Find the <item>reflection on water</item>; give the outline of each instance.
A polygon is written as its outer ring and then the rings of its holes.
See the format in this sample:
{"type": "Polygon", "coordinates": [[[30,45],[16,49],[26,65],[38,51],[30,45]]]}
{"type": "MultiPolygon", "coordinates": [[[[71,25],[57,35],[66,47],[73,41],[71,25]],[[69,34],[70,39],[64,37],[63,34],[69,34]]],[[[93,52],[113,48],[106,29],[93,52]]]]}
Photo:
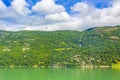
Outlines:
{"type": "Polygon", "coordinates": [[[84,69],[74,68],[65,68],[55,69],[47,68],[43,69],[44,68],[40,69],[0,69],[0,80],[116,80],[120,79],[120,68],[119,70],[117,69],[104,68],[100,69],[101,68],[90,69],[86,69],[82,68],[84,69]]]}

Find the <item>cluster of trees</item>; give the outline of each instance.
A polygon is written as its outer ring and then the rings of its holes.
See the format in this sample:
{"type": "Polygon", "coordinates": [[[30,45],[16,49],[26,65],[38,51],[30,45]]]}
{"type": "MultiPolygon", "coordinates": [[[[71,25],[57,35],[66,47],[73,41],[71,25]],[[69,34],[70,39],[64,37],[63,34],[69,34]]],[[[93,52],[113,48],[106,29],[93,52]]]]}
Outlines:
{"type": "Polygon", "coordinates": [[[6,67],[15,66],[19,67],[24,66],[29,67],[38,66],[79,66],[92,65],[97,66],[106,65],[111,66],[112,64],[116,64],[120,62],[120,27],[118,26],[114,26],[116,27],[109,27],[97,28],[89,29],[85,31],[82,32],[78,31],[54,31],[50,32],[42,31],[20,31],[16,32],[4,31],[0,31],[0,67],[6,67]]]}

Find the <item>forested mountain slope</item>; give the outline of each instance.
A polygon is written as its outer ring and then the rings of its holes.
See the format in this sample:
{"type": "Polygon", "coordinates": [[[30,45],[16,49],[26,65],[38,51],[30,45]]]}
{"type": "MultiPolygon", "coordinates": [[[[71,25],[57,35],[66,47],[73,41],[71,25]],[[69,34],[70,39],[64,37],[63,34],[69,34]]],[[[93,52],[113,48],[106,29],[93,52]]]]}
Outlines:
{"type": "Polygon", "coordinates": [[[75,66],[94,65],[98,66],[103,65],[107,65],[111,66],[113,64],[119,63],[120,61],[120,26],[115,26],[113,27],[102,27],[89,29],[85,31],[79,32],[81,31],[49,31],[51,32],[43,31],[19,31],[15,32],[7,31],[0,31],[0,65],[1,67],[6,66],[4,67],[15,66],[26,66],[30,67],[35,66],[75,66]]]}

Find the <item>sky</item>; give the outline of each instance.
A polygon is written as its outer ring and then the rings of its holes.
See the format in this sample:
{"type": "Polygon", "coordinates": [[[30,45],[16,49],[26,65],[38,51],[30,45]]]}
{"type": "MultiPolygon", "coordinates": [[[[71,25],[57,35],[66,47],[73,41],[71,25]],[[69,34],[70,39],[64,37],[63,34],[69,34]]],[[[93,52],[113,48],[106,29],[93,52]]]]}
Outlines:
{"type": "Polygon", "coordinates": [[[82,31],[91,28],[95,27],[110,26],[120,25],[120,0],[0,0],[0,30],[14,31],[25,30],[37,30],[46,31],[65,30],[77,30],[82,31]]]}

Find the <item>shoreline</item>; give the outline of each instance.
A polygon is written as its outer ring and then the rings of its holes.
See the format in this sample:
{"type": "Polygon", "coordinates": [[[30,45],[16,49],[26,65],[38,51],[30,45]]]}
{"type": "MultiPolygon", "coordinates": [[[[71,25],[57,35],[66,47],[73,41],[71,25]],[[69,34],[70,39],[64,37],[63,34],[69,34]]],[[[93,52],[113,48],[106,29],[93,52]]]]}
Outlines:
{"type": "Polygon", "coordinates": [[[16,68],[20,69],[23,68],[24,69],[28,69],[26,68],[30,69],[29,68],[33,69],[46,68],[87,68],[85,69],[90,68],[90,69],[95,68],[120,68],[120,67],[116,67],[104,65],[98,66],[91,66],[85,65],[87,66],[34,66],[30,67],[26,66],[11,66],[3,67],[5,66],[0,66],[0,69],[8,68],[13,69],[18,69],[16,68]]]}

